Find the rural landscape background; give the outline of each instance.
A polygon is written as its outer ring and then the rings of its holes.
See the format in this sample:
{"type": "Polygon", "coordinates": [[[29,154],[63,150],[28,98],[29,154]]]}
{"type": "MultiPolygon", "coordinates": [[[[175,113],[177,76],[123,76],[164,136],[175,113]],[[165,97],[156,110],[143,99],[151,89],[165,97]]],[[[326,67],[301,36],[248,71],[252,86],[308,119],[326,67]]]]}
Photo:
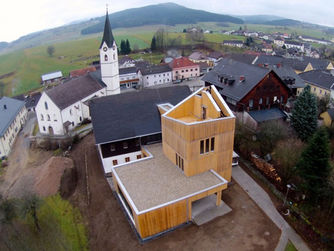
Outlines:
{"type": "MultiPolygon", "coordinates": [[[[310,36],[321,39],[332,40],[334,36],[334,28],[316,25],[269,15],[247,16],[234,17],[195,10],[171,3],[167,3],[122,11],[111,14],[110,19],[116,41],[119,46],[121,41],[128,39],[134,52],[132,56],[135,59],[142,58],[153,63],[158,63],[163,57],[161,53],[147,54],[139,54],[138,50],[149,48],[152,38],[157,30],[162,28],[167,32],[168,40],[175,40],[178,45],[192,45],[196,42],[187,39],[184,29],[195,26],[212,32],[204,35],[205,42],[221,50],[227,49],[220,45],[226,39],[246,40],[243,36],[226,35],[220,31],[229,30],[248,29],[272,34],[276,32],[310,36]],[[147,13],[155,13],[150,15],[147,13]]],[[[10,43],[0,42],[0,91],[3,95],[12,96],[38,89],[40,85],[40,76],[44,73],[61,70],[66,77],[71,70],[78,69],[88,65],[98,59],[98,48],[102,34],[104,17],[98,17],[89,20],[30,34],[10,43]],[[50,57],[45,49],[52,44],[55,48],[54,56],[50,57]]],[[[311,44],[315,47],[319,47],[319,44],[311,44]]]]}

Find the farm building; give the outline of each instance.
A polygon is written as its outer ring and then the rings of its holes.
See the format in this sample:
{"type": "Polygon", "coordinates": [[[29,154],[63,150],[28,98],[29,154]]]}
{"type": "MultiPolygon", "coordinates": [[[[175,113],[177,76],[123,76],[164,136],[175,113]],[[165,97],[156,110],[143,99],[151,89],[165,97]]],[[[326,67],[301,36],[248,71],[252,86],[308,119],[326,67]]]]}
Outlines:
{"type": "Polygon", "coordinates": [[[214,200],[214,207],[218,207],[222,204],[221,195],[231,178],[235,117],[214,86],[204,87],[190,95],[189,87],[181,86],[156,89],[144,90],[137,93],[127,93],[93,100],[90,106],[94,131],[96,142],[106,175],[112,174],[112,181],[117,197],[141,239],[148,239],[194,220],[194,212],[198,211],[198,203],[207,199],[214,200]],[[153,135],[155,131],[155,137],[146,146],[143,139],[147,139],[145,135],[153,135]],[[146,125],[152,126],[157,128],[146,129],[146,125]],[[135,114],[131,110],[132,105],[136,110],[135,114]],[[112,139],[112,135],[117,135],[118,139],[112,139]],[[142,109],[144,113],[139,113],[137,109],[142,109]],[[124,106],[121,101],[131,105],[124,106]],[[110,127],[113,122],[116,127],[110,127]],[[133,118],[128,122],[127,117],[133,118]],[[116,119],[119,126],[115,125],[116,119]],[[111,119],[105,119],[110,115],[111,119]]]}

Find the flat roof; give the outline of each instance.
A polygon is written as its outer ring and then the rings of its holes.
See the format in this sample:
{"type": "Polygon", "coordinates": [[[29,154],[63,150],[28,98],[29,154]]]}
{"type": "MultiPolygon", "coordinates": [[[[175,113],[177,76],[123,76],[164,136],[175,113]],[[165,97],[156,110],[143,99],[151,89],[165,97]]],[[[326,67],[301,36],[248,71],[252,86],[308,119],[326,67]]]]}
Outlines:
{"type": "Polygon", "coordinates": [[[145,147],[153,156],[153,158],[132,163],[113,168],[113,172],[121,188],[128,199],[130,198],[130,204],[134,203],[137,214],[152,210],[174,201],[180,200],[193,195],[227,183],[227,181],[212,170],[190,177],[185,176],[183,172],[166,157],[163,152],[161,143],[157,144],[149,145],[145,147]]]}

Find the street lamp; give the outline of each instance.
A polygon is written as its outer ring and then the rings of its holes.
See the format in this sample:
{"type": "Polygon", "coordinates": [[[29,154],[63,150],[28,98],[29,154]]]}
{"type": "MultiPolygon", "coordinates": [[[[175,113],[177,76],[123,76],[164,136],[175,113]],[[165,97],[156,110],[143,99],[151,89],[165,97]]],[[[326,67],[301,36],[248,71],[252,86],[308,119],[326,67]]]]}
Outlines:
{"type": "Polygon", "coordinates": [[[283,208],[285,206],[288,194],[289,190],[291,187],[291,185],[289,184],[287,184],[287,190],[284,200],[283,208]]]}

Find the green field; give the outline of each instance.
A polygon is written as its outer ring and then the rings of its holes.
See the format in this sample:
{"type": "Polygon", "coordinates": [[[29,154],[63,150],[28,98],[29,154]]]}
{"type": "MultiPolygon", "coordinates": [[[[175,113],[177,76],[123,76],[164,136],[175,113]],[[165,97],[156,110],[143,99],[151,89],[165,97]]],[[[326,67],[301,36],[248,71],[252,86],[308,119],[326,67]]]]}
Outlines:
{"type": "MultiPolygon", "coordinates": [[[[43,45],[22,50],[18,50],[7,54],[0,55],[0,76],[12,72],[16,73],[11,76],[0,80],[5,85],[4,94],[8,96],[12,96],[28,92],[32,90],[40,88],[40,76],[45,73],[61,70],[64,76],[68,76],[69,71],[82,68],[88,65],[93,61],[98,60],[98,50],[102,33],[85,36],[80,36],[74,32],[67,31],[68,36],[75,40],[67,41],[61,34],[58,40],[55,34],[53,39],[55,48],[55,54],[51,58],[46,51],[47,45],[43,45]],[[55,42],[59,40],[63,42],[55,42]]],[[[160,28],[164,28],[168,33],[167,40],[178,39],[183,46],[191,43],[187,40],[186,33],[182,32],[184,28],[199,26],[205,30],[211,30],[215,32],[211,34],[204,34],[206,42],[217,43],[216,49],[219,48],[219,44],[225,40],[231,39],[244,40],[244,37],[226,35],[218,32],[222,30],[226,30],[239,29],[240,25],[226,24],[227,27],[218,25],[212,21],[207,23],[199,23],[196,25],[184,25],[166,26],[156,25],[137,27],[114,29],[114,35],[117,43],[120,44],[121,40],[129,39],[132,48],[136,47],[140,49],[149,47],[154,33],[160,28]]],[[[295,32],[316,37],[330,39],[330,37],[320,30],[308,29],[301,27],[282,27],[248,24],[247,29],[273,33],[278,31],[289,33],[295,32]]],[[[164,55],[160,54],[148,55],[137,54],[132,55],[135,59],[142,58],[153,63],[158,63],[164,55]]],[[[233,47],[227,49],[234,51],[233,47]]]]}

